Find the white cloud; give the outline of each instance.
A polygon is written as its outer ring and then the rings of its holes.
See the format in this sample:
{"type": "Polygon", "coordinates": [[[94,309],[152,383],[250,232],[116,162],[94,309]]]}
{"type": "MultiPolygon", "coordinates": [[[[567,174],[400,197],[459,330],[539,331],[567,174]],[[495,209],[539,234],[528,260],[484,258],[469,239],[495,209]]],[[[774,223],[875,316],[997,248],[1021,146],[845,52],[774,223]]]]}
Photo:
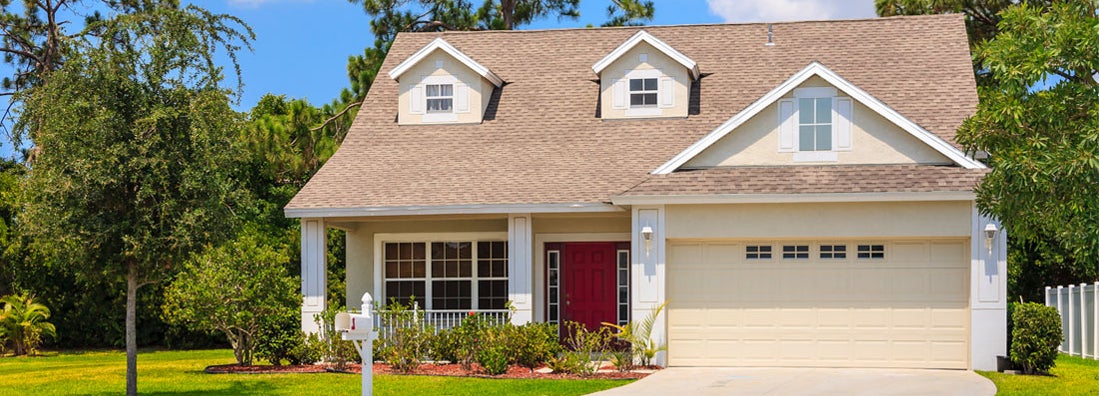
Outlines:
{"type": "Polygon", "coordinates": [[[725,22],[769,22],[836,19],[867,18],[876,16],[872,0],[707,0],[711,13],[723,18],[725,22]]]}

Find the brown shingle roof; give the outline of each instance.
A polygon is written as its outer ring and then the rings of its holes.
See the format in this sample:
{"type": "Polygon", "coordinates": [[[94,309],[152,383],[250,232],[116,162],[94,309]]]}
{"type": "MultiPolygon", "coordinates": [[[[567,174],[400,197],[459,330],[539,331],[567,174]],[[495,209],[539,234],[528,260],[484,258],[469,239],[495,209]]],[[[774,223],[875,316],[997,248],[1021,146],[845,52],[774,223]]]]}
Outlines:
{"type": "Polygon", "coordinates": [[[775,46],[764,46],[768,24],[733,24],[651,27],[642,28],[696,61],[703,73],[697,111],[685,119],[603,120],[595,117],[599,87],[591,66],[641,28],[626,28],[424,33],[400,33],[342,146],[288,205],[287,209],[486,204],[601,203],[648,179],[650,172],[816,59],[822,64],[928,130],[953,143],[954,130],[975,110],[977,99],[962,15],[948,15],[773,24],[775,46]],[[383,74],[436,37],[442,38],[507,81],[482,124],[466,125],[397,126],[398,83],[383,74]]]}
{"type": "Polygon", "coordinates": [[[921,165],[857,165],[851,166],[734,167],[680,172],[663,175],[655,175],[646,181],[624,193],[620,196],[718,195],[757,194],[790,194],[924,192],[971,192],[988,169],[967,169],[958,167],[921,165]]]}

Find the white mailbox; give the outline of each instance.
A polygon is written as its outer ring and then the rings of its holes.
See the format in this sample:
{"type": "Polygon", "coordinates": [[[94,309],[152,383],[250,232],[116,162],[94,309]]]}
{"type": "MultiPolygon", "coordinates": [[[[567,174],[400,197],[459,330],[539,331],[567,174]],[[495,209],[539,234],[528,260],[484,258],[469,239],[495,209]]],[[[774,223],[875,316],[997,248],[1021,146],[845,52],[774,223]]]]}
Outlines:
{"type": "Polygon", "coordinates": [[[369,311],[361,314],[342,312],[338,313],[334,320],[334,326],[336,331],[341,333],[344,340],[363,340],[369,337],[373,329],[373,318],[369,311]]]}

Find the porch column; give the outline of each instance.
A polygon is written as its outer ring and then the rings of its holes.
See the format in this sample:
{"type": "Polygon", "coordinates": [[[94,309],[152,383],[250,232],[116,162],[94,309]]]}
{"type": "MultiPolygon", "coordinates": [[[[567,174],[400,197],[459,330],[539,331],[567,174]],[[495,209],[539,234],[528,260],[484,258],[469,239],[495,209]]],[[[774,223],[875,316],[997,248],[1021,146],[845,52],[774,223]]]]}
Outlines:
{"type": "MultiPolygon", "coordinates": [[[[637,320],[647,317],[653,309],[665,302],[665,227],[664,206],[633,206],[631,246],[633,261],[631,265],[631,320],[637,320]],[[646,240],[647,231],[652,231],[646,240]]],[[[667,345],[667,306],[654,322],[650,337],[658,344],[667,345]]],[[[655,364],[667,366],[666,352],[659,352],[655,359],[655,364]]]]}
{"type": "Polygon", "coordinates": [[[515,309],[512,319],[513,324],[524,324],[533,320],[533,296],[532,292],[533,284],[533,251],[531,217],[529,213],[522,214],[509,214],[508,225],[508,288],[509,298],[515,309]]]}
{"type": "Polygon", "coordinates": [[[1006,305],[1007,283],[1007,234],[998,220],[980,215],[975,205],[972,210],[970,311],[971,317],[971,358],[972,370],[993,370],[997,368],[996,356],[1007,356],[1007,314],[1006,305]],[[987,243],[987,234],[986,229],[990,224],[996,228],[991,243],[991,252],[987,243]]]}
{"type": "Polygon", "coordinates": [[[307,333],[319,333],[319,325],[314,321],[314,316],[325,309],[325,299],[327,286],[326,271],[326,229],[323,219],[315,218],[301,219],[301,273],[303,302],[301,309],[301,329],[307,333]]]}

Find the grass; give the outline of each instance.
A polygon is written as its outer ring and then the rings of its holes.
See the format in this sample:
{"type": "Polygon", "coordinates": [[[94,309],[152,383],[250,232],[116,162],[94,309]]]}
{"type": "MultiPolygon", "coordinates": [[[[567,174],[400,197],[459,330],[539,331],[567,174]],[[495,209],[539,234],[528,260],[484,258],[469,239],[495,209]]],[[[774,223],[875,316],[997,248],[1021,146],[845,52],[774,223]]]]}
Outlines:
{"type": "Polygon", "coordinates": [[[1056,365],[1050,371],[1050,376],[1009,375],[995,372],[988,372],[978,371],[978,373],[992,380],[998,389],[998,395],[1099,395],[1099,361],[1064,355],[1060,355],[1056,361],[1056,365]]]}
{"type": "MultiPolygon", "coordinates": [[[[204,350],[199,351],[160,351],[140,353],[138,359],[138,391],[143,394],[202,395],[242,395],[246,394],[287,395],[313,394],[360,395],[361,376],[346,374],[207,374],[202,371],[208,365],[234,363],[231,350],[204,350]]],[[[55,353],[39,357],[0,358],[0,395],[74,395],[119,394],[125,391],[125,354],[118,351],[55,353]]],[[[485,395],[498,394],[521,395],[581,395],[624,385],[630,382],[621,380],[554,380],[500,379],[378,375],[374,379],[374,395],[485,395]]]]}

